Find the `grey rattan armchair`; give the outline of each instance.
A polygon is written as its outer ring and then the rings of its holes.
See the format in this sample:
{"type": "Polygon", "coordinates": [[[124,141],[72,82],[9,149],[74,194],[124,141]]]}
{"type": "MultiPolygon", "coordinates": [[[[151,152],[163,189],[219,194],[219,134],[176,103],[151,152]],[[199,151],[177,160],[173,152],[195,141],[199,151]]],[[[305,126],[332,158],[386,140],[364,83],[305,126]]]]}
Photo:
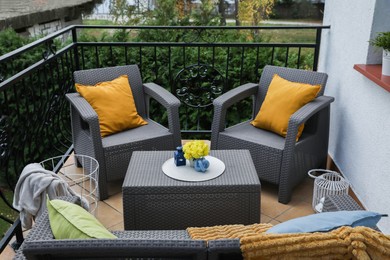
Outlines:
{"type": "Polygon", "coordinates": [[[99,82],[112,80],[121,75],[128,75],[129,80],[138,114],[144,118],[149,124],[117,133],[102,138],[100,132],[98,117],[96,113],[86,100],[77,93],[71,93],[66,95],[71,105],[71,111],[72,131],[74,150],[76,154],[82,154],[91,156],[97,159],[99,163],[99,189],[100,201],[108,198],[107,183],[108,182],[124,178],[133,150],[172,150],[179,145],[181,141],[179,117],[178,109],[180,105],[180,101],[173,95],[163,88],[153,83],[142,84],[140,72],[137,65],[122,66],[112,67],[78,71],[74,72],[74,78],[76,83],[80,83],[86,85],[93,85],[99,82]],[[168,128],[163,126],[149,118],[149,101],[150,97],[154,99],[166,108],[168,117],[168,128]]]}
{"type": "Polygon", "coordinates": [[[211,149],[249,149],[251,153],[260,180],[279,185],[279,202],[286,204],[290,201],[293,188],[306,176],[308,170],[314,168],[325,167],[327,158],[329,129],[330,104],[334,101],[333,97],[323,96],[327,79],[327,74],[317,72],[273,66],[265,66],[259,84],[248,83],[226,93],[214,100],[214,115],[212,127],[211,149]],[[234,104],[247,97],[254,96],[252,119],[256,116],[266,95],[268,87],[275,73],[287,80],[312,84],[322,84],[320,92],[315,100],[305,105],[290,117],[286,138],[265,130],[259,129],[251,125],[249,120],[230,127],[225,128],[225,121],[227,109],[234,104]],[[298,142],[295,141],[298,129],[301,123],[305,123],[304,131],[298,142]]]}

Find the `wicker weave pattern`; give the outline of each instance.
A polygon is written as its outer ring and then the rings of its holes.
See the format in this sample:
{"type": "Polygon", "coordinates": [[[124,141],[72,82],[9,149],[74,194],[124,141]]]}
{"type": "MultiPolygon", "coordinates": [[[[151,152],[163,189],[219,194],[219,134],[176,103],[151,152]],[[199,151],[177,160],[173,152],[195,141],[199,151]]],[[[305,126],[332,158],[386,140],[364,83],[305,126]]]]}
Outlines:
{"type": "MultiPolygon", "coordinates": [[[[53,236],[50,225],[47,211],[44,211],[40,218],[36,219],[36,221],[33,227],[29,232],[24,241],[25,241],[22,245],[17,251],[14,259],[26,259],[23,253],[23,248],[24,250],[25,244],[29,241],[41,240],[39,241],[48,240],[53,240],[53,236]]],[[[80,205],[80,200],[78,197],[74,196],[75,197],[61,197],[57,198],[60,199],[80,205]]]]}
{"type": "MultiPolygon", "coordinates": [[[[147,230],[143,231],[137,230],[112,232],[120,238],[113,240],[54,240],[51,232],[47,212],[37,222],[26,238],[24,243],[17,253],[15,259],[26,259],[23,253],[24,248],[27,246],[29,252],[34,255],[45,254],[47,258],[60,254],[69,258],[76,259],[81,259],[103,257],[107,259],[117,259],[121,256],[127,259],[132,256],[137,257],[146,257],[150,256],[151,252],[162,257],[162,252],[167,253],[166,258],[171,259],[178,254],[183,253],[180,258],[201,259],[207,259],[211,260],[220,259],[242,259],[239,239],[226,239],[209,241],[207,247],[208,255],[204,254],[205,242],[201,240],[191,240],[186,230],[147,230]]],[[[341,196],[330,196],[325,199],[324,207],[323,211],[346,210],[357,210],[362,208],[348,195],[341,196]]],[[[71,198],[65,198],[69,201],[75,202],[75,197],[71,198]]],[[[380,246],[380,242],[375,244],[380,246]]]]}
{"type": "Polygon", "coordinates": [[[116,235],[117,237],[127,239],[136,239],[149,240],[147,239],[154,240],[187,240],[191,239],[187,231],[185,230],[130,230],[126,231],[113,231],[112,233],[116,235]]]}
{"type": "Polygon", "coordinates": [[[204,226],[241,223],[245,225],[260,222],[260,183],[248,150],[232,150],[226,151],[220,150],[211,152],[212,155],[222,160],[226,166],[226,170],[220,177],[204,182],[185,182],[174,180],[163,174],[161,168],[163,163],[173,156],[173,151],[138,151],[133,153],[123,187],[124,226],[126,230],[135,229],[183,229],[189,226],[204,226]]]}
{"type": "Polygon", "coordinates": [[[290,201],[293,188],[306,177],[307,171],[313,168],[320,168],[325,166],[327,157],[329,127],[330,105],[335,98],[322,96],[324,92],[327,79],[327,75],[324,73],[272,66],[266,66],[263,71],[259,85],[253,84],[246,84],[224,94],[214,100],[214,113],[211,145],[212,149],[249,149],[251,153],[260,180],[279,185],[279,202],[286,203],[290,201]],[[249,125],[249,121],[225,129],[226,110],[232,105],[247,97],[254,96],[254,108],[252,118],[257,114],[265,97],[270,83],[275,73],[286,79],[292,81],[313,84],[320,84],[322,87],[316,99],[303,107],[291,116],[288,127],[287,137],[283,138],[275,134],[259,129],[253,129],[253,126],[249,125]],[[300,140],[296,142],[296,137],[299,125],[305,122],[305,128],[300,140]]]}
{"type": "Polygon", "coordinates": [[[71,104],[72,134],[75,153],[80,154],[88,155],[95,158],[99,163],[99,190],[100,200],[104,200],[108,197],[107,182],[124,178],[132,152],[136,150],[172,150],[180,144],[180,126],[178,109],[180,105],[180,101],[173,95],[163,88],[153,83],[142,84],[140,72],[136,65],[129,65],[125,66],[121,66],[97,69],[78,71],[74,73],[75,82],[83,84],[93,85],[102,81],[108,81],[116,78],[121,75],[128,75],[138,113],[150,124],[133,129],[128,130],[108,136],[102,139],[100,134],[99,121],[96,113],[86,100],[77,93],[72,93],[66,95],[71,104]],[[159,124],[148,117],[149,105],[149,100],[152,98],[156,100],[166,109],[169,123],[168,128],[159,124]]]}
{"type": "MultiPolygon", "coordinates": [[[[177,230],[117,231],[113,232],[119,239],[97,239],[75,240],[55,240],[51,231],[47,210],[38,220],[27,236],[22,246],[17,253],[15,259],[26,259],[25,255],[30,259],[42,258],[45,255],[49,260],[60,256],[69,259],[94,259],[103,257],[105,259],[120,259],[132,257],[148,258],[151,257],[158,257],[158,259],[171,259],[176,256],[179,259],[207,259],[207,250],[205,241],[199,240],[191,240],[186,230],[177,230]]],[[[78,197],[67,197],[59,199],[80,203],[78,197]]]]}
{"type": "Polygon", "coordinates": [[[196,259],[203,260],[207,259],[207,249],[205,241],[197,240],[155,240],[111,239],[112,240],[103,239],[95,240],[92,239],[88,240],[63,240],[41,241],[39,240],[28,242],[24,250],[27,257],[31,257],[38,256],[38,259],[47,259],[42,257],[53,256],[57,258],[47,258],[50,259],[56,259],[59,257],[62,259],[196,259]]]}

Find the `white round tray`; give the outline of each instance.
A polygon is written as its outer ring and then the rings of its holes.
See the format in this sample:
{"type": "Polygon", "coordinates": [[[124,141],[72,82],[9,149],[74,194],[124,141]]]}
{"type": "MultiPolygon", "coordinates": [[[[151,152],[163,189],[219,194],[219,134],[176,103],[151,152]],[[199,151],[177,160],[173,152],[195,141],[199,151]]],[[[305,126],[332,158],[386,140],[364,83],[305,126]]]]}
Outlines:
{"type": "Polygon", "coordinates": [[[225,168],[225,164],[219,159],[212,156],[204,156],[210,163],[210,165],[206,172],[197,172],[194,168],[189,166],[189,162],[187,159],[187,164],[184,166],[176,166],[174,162],[174,158],[168,159],[162,166],[162,170],[167,176],[177,180],[193,182],[205,181],[213,179],[219,176],[224,172],[225,168]]]}

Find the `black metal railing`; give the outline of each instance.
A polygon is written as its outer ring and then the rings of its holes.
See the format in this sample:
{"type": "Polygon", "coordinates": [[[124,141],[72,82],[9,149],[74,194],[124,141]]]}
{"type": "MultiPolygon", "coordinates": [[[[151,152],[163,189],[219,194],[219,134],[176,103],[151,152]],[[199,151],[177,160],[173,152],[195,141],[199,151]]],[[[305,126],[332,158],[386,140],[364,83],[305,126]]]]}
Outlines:
{"type": "MultiPolygon", "coordinates": [[[[10,208],[12,203],[6,200],[2,189],[13,190],[23,166],[31,162],[39,162],[47,158],[65,153],[71,145],[71,135],[68,103],[64,97],[66,93],[75,91],[72,73],[76,70],[128,64],[138,64],[144,82],[155,82],[171,91],[183,102],[180,109],[182,134],[185,138],[192,136],[206,138],[210,134],[212,107],[212,100],[221,94],[246,82],[258,82],[263,67],[267,64],[313,70],[317,68],[322,30],[330,26],[278,27],[249,26],[245,27],[196,27],[192,26],[178,27],[154,26],[78,26],[68,27],[0,57],[0,185],[0,194],[10,208]],[[313,36],[311,42],[275,42],[266,38],[289,30],[310,31],[313,36]]],[[[242,119],[243,111],[252,109],[247,100],[232,109],[231,123],[242,119]]],[[[165,125],[166,117],[154,103],[150,112],[153,118],[165,125]]],[[[13,223],[11,219],[6,220],[13,223]]]]}

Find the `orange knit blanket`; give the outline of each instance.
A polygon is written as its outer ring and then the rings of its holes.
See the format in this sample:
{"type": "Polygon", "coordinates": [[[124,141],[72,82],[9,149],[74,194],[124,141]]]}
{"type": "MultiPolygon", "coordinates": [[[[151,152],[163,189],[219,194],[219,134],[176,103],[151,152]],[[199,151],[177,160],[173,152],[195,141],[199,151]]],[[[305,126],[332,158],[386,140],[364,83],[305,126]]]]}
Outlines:
{"type": "Polygon", "coordinates": [[[329,232],[319,233],[274,234],[263,233],[273,225],[267,224],[256,224],[247,226],[239,225],[232,225],[198,228],[188,228],[187,230],[193,239],[213,240],[217,239],[236,238],[240,238],[241,249],[244,259],[314,259],[365,259],[390,259],[390,237],[370,228],[364,227],[356,227],[354,228],[345,226],[329,232]]]}
{"type": "Polygon", "coordinates": [[[273,226],[272,224],[260,224],[244,225],[239,224],[235,225],[226,225],[207,227],[191,227],[186,229],[192,239],[206,240],[206,241],[210,240],[232,238],[239,238],[255,236],[259,235],[259,233],[263,233],[273,226]]]}

